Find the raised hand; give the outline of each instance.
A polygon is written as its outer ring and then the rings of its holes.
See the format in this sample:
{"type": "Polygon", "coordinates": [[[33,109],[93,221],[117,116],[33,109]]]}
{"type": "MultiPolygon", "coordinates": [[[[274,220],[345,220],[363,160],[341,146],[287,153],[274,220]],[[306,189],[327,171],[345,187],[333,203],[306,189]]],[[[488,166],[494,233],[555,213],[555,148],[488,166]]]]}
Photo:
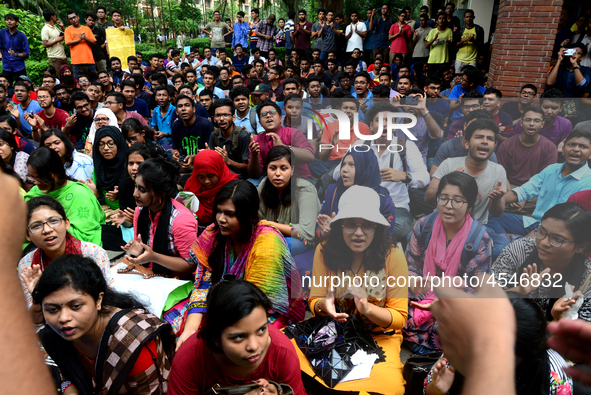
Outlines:
{"type": "Polygon", "coordinates": [[[125,223],[126,219],[126,217],[123,211],[119,210],[116,211],[116,212],[112,214],[110,218],[111,220],[117,227],[118,228],[125,223]]]}
{"type": "Polygon", "coordinates": [[[74,127],[72,126],[76,125],[77,119],[77,113],[74,113],[73,115],[67,118],[66,125],[64,126],[69,127],[74,127]]]}
{"type": "Polygon", "coordinates": [[[32,266],[25,268],[21,271],[21,277],[29,293],[32,294],[35,287],[42,274],[41,270],[40,265],[32,265],[32,266]]]}
{"type": "Polygon", "coordinates": [[[254,138],[251,134],[250,139],[249,148],[251,155],[255,155],[257,158],[260,154],[260,146],[258,142],[254,141],[254,138]]]}
{"type": "Polygon", "coordinates": [[[221,147],[223,148],[217,147],[215,147],[216,152],[221,155],[225,163],[228,164],[229,160],[228,154],[225,146],[221,147]]]}
{"type": "Polygon", "coordinates": [[[347,291],[354,297],[354,301],[357,309],[360,314],[365,315],[370,310],[370,305],[367,299],[368,297],[366,292],[364,288],[358,287],[349,287],[347,291]]]}
{"type": "Polygon", "coordinates": [[[139,254],[133,254],[138,256],[134,257],[136,258],[130,256],[126,256],[126,258],[129,262],[140,265],[154,261],[155,255],[154,251],[146,244],[145,245],[142,241],[141,235],[138,234],[138,238],[135,242],[135,245],[132,246],[133,251],[139,251],[139,254]]]}
{"type": "Polygon", "coordinates": [[[506,191],[502,186],[502,182],[503,181],[499,180],[498,181],[493,190],[493,191],[488,194],[488,197],[492,200],[496,200],[503,197],[506,193],[506,191]]]}
{"type": "Polygon", "coordinates": [[[323,238],[330,233],[331,229],[330,224],[331,220],[337,215],[333,211],[332,216],[329,216],[325,214],[319,214],[318,216],[317,223],[319,227],[321,235],[323,238]]]}
{"type": "Polygon", "coordinates": [[[550,272],[550,268],[547,268],[538,274],[537,269],[537,265],[535,262],[533,265],[529,265],[523,270],[523,274],[518,279],[519,284],[517,287],[518,292],[524,295],[527,295],[536,290],[539,286],[544,275],[550,272]],[[533,285],[534,281],[537,278],[539,281],[537,286],[533,285]]]}
{"type": "Polygon", "coordinates": [[[267,136],[271,137],[273,141],[274,146],[280,146],[284,145],[279,136],[275,133],[267,133],[267,136]]]}
{"type": "Polygon", "coordinates": [[[118,200],[118,186],[115,186],[113,191],[110,191],[106,192],[106,198],[111,201],[113,201],[113,202],[118,200]]]}
{"type": "MultiPolygon", "coordinates": [[[[553,306],[551,310],[551,314],[554,319],[554,321],[558,321],[565,317],[565,313],[572,305],[576,303],[578,299],[583,295],[578,291],[574,293],[572,298],[568,298],[566,295],[556,301],[553,306]]],[[[574,291],[575,287],[574,285],[571,285],[571,291],[574,291]]]]}

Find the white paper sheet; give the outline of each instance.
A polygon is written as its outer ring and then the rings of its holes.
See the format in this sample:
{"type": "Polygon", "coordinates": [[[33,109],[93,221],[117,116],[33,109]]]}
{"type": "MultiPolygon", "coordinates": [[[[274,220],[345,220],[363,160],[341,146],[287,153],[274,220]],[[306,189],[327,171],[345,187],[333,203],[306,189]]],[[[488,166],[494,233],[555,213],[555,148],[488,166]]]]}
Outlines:
{"type": "Polygon", "coordinates": [[[148,279],[144,279],[140,274],[123,274],[117,273],[117,269],[123,269],[127,267],[126,263],[121,262],[111,268],[112,274],[114,280],[113,288],[118,291],[133,294],[145,304],[150,312],[161,318],[164,306],[169,294],[177,288],[189,282],[188,280],[182,280],[159,277],[155,277],[148,279]]]}

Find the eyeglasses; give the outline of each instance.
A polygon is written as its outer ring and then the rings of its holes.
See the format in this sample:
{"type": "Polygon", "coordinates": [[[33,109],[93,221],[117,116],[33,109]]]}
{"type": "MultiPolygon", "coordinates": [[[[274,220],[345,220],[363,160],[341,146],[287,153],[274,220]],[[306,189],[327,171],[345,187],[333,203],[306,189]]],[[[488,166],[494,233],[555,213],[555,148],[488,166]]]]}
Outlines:
{"type": "Polygon", "coordinates": [[[527,96],[525,97],[531,96],[535,96],[535,93],[534,92],[522,91],[519,93],[523,96],[527,96]]]}
{"type": "Polygon", "coordinates": [[[116,104],[114,105],[119,104],[115,101],[105,101],[104,104],[108,106],[112,105],[116,104]]]}
{"type": "Polygon", "coordinates": [[[481,106],[479,105],[475,105],[469,106],[471,105],[466,105],[461,107],[463,108],[461,109],[469,111],[472,110],[477,110],[481,108],[481,106]]]}
{"type": "Polygon", "coordinates": [[[34,234],[39,233],[43,231],[45,225],[47,224],[49,228],[56,228],[60,226],[62,224],[63,218],[50,218],[48,221],[44,222],[37,222],[28,227],[29,233],[34,234]]]}
{"type": "Polygon", "coordinates": [[[548,234],[545,230],[539,228],[535,228],[535,235],[536,239],[540,240],[544,240],[547,236],[548,237],[549,243],[554,247],[558,248],[562,247],[565,242],[570,243],[574,243],[575,241],[570,240],[566,240],[558,236],[552,234],[548,234]]]}
{"type": "Polygon", "coordinates": [[[527,118],[522,120],[524,121],[522,122],[527,123],[532,123],[539,124],[543,123],[543,119],[535,119],[527,118]]]}
{"type": "Polygon", "coordinates": [[[451,206],[455,209],[461,209],[467,202],[461,199],[456,198],[454,199],[450,198],[446,196],[441,196],[441,195],[437,197],[437,201],[440,206],[446,206],[450,200],[451,202],[451,206]]]}
{"type": "Polygon", "coordinates": [[[42,183],[44,182],[41,178],[37,177],[34,176],[29,173],[26,174],[26,179],[30,182],[32,183],[37,182],[42,183]]]}
{"type": "Polygon", "coordinates": [[[234,115],[232,114],[216,114],[212,117],[214,117],[214,119],[218,119],[223,117],[226,118],[230,118],[234,115]]]}
{"type": "Polygon", "coordinates": [[[370,234],[374,232],[376,228],[376,224],[372,222],[366,222],[362,224],[358,224],[354,222],[345,222],[342,226],[342,227],[346,233],[351,234],[355,233],[358,228],[360,227],[363,233],[366,234],[370,234]]]}
{"type": "Polygon", "coordinates": [[[106,142],[102,142],[102,141],[98,143],[99,148],[101,148],[105,147],[105,145],[110,148],[112,148],[116,146],[115,142],[111,140],[111,141],[104,143],[106,142]]]}
{"type": "Polygon", "coordinates": [[[109,118],[107,117],[97,117],[96,119],[95,117],[95,122],[108,122],[109,120],[109,118]]]}
{"type": "Polygon", "coordinates": [[[80,106],[75,107],[77,108],[75,109],[79,111],[81,110],[90,106],[89,105],[88,103],[80,106]]]}
{"type": "Polygon", "coordinates": [[[261,113],[261,118],[264,118],[268,116],[275,116],[277,114],[277,110],[268,110],[270,111],[262,112],[261,113]]]}

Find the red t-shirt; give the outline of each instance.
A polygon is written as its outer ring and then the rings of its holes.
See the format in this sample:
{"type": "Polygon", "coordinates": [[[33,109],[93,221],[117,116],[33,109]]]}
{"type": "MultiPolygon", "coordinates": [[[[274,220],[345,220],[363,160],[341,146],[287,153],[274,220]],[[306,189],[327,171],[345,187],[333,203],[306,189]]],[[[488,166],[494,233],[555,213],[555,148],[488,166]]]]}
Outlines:
{"type": "Polygon", "coordinates": [[[191,395],[203,393],[218,383],[221,387],[251,384],[255,380],[262,378],[279,383],[291,385],[296,395],[302,395],[306,394],[301,378],[300,364],[294,346],[285,335],[273,326],[268,325],[269,333],[271,340],[271,344],[260,366],[246,378],[236,378],[224,373],[215,360],[212,352],[201,338],[194,335],[183,344],[173,360],[172,367],[169,378],[168,395],[191,395]]]}
{"type": "Polygon", "coordinates": [[[46,127],[51,128],[55,128],[61,130],[65,125],[69,116],[67,112],[61,109],[56,108],[53,118],[47,118],[43,110],[35,114],[38,115],[44,120],[46,127]]]}

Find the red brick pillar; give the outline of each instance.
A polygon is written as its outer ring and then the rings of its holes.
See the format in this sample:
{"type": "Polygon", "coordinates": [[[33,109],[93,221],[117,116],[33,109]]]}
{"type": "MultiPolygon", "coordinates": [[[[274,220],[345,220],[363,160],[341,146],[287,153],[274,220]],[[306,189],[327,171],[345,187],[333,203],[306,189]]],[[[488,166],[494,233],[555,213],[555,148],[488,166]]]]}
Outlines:
{"type": "Polygon", "coordinates": [[[490,85],[502,91],[504,97],[516,97],[522,84],[531,83],[537,86],[539,90],[543,89],[545,83],[563,1],[559,0],[500,0],[498,17],[496,27],[488,81],[490,85]]]}

